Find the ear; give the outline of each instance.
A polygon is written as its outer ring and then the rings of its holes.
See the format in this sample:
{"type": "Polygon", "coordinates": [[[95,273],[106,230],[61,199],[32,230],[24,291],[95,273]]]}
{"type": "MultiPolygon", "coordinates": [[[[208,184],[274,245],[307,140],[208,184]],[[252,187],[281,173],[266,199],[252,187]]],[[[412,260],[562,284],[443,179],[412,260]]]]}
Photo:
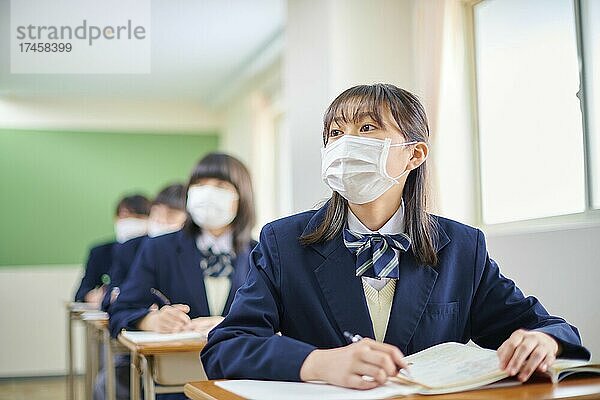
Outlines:
{"type": "Polygon", "coordinates": [[[424,142],[419,142],[414,145],[413,156],[409,161],[407,165],[408,169],[413,170],[417,168],[424,163],[428,156],[429,150],[428,145],[424,142]]]}

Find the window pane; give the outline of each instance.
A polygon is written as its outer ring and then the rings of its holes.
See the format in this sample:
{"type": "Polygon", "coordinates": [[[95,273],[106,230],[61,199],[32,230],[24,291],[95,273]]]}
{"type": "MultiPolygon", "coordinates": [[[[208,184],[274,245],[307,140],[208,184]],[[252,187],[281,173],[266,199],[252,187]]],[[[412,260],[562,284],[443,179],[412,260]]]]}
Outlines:
{"type": "Polygon", "coordinates": [[[587,107],[589,124],[588,129],[590,142],[591,162],[590,168],[592,183],[592,203],[594,208],[600,208],[600,2],[596,0],[584,0],[582,3],[582,20],[584,51],[586,66],[586,91],[588,103],[587,107]]]}
{"type": "Polygon", "coordinates": [[[475,5],[476,62],[482,193],[482,207],[484,222],[489,224],[581,212],[585,209],[583,142],[581,115],[577,95],[579,83],[574,14],[572,0],[487,0],[475,5]]]}

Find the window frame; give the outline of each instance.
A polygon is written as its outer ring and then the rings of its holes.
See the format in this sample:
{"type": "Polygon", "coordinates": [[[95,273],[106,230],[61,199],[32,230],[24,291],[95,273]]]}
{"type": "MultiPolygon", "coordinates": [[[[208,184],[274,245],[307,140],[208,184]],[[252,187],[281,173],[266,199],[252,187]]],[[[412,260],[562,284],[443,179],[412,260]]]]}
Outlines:
{"type": "MultiPolygon", "coordinates": [[[[463,0],[466,6],[467,36],[467,48],[470,54],[468,55],[470,66],[471,108],[473,115],[473,139],[475,151],[474,156],[475,173],[476,181],[474,186],[476,210],[476,224],[487,232],[494,234],[509,234],[577,229],[600,226],[600,208],[594,209],[593,191],[591,135],[589,123],[590,113],[586,89],[586,78],[589,67],[586,63],[584,51],[584,42],[582,22],[582,0],[572,0],[573,4],[575,23],[576,42],[579,70],[579,97],[581,109],[584,163],[584,188],[585,208],[583,212],[491,224],[485,224],[483,217],[483,209],[482,172],[480,130],[478,103],[478,85],[476,64],[475,9],[476,5],[490,0],[463,0]]],[[[600,175],[596,179],[600,179],[600,175]]]]}

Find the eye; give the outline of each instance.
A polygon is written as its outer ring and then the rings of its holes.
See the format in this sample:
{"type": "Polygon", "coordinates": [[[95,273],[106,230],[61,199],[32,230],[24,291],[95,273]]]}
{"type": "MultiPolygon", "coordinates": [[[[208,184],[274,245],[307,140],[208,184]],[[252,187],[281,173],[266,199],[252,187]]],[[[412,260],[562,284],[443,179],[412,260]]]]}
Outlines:
{"type": "Polygon", "coordinates": [[[370,124],[365,124],[360,128],[360,132],[365,132],[372,131],[377,129],[374,125],[370,124]]]}
{"type": "Polygon", "coordinates": [[[343,135],[343,131],[342,131],[338,129],[332,129],[329,133],[329,138],[334,138],[343,135]]]}

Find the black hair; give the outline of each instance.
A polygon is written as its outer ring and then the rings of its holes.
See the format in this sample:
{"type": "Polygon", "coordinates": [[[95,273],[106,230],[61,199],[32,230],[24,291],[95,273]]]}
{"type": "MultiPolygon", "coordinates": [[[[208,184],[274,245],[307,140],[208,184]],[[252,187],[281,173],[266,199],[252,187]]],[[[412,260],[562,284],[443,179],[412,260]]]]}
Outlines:
{"type": "Polygon", "coordinates": [[[123,211],[127,211],[133,214],[142,215],[148,216],[150,212],[151,203],[144,195],[140,194],[132,194],[134,195],[125,196],[119,201],[115,210],[115,216],[117,216],[123,211]]]}
{"type": "Polygon", "coordinates": [[[186,199],[186,195],[185,186],[181,183],[175,183],[167,186],[162,189],[157,195],[153,202],[153,205],[164,205],[172,209],[180,210],[185,212],[186,199]]]}

